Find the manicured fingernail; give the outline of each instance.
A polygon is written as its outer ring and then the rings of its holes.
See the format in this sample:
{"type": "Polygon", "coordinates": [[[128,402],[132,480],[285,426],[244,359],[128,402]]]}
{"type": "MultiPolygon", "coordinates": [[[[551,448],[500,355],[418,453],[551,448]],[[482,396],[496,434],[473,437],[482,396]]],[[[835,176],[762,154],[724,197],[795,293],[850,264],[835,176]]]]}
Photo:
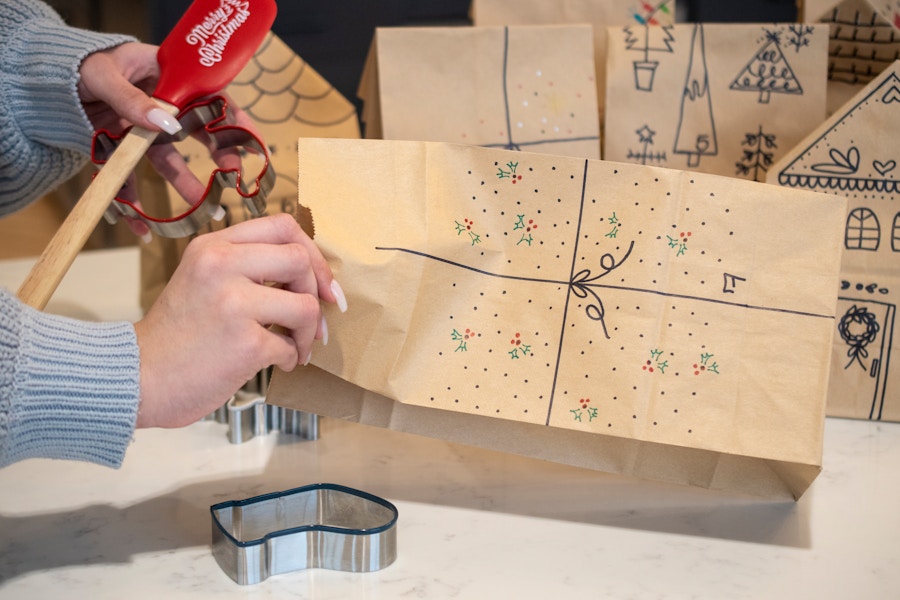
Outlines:
{"type": "Polygon", "coordinates": [[[152,232],[148,231],[140,237],[143,243],[148,244],[152,242],[153,238],[152,232]]]}
{"type": "Polygon", "coordinates": [[[322,340],[324,346],[328,344],[329,336],[327,323],[324,316],[321,319],[321,327],[323,334],[322,340]]]}
{"type": "Polygon", "coordinates": [[[303,366],[308,366],[311,361],[312,356],[312,352],[311,350],[307,357],[305,363],[304,361],[303,366]]]}
{"type": "Polygon", "coordinates": [[[161,108],[153,108],[147,114],[147,119],[168,134],[176,134],[183,128],[176,118],[161,108]]]}
{"type": "Polygon", "coordinates": [[[346,298],[341,286],[337,281],[338,280],[333,280],[330,287],[332,292],[337,300],[337,304],[341,312],[346,312],[348,307],[346,298]]]}
{"type": "Polygon", "coordinates": [[[216,211],[212,217],[215,221],[220,222],[225,218],[226,214],[226,210],[222,205],[218,205],[216,211]]]}

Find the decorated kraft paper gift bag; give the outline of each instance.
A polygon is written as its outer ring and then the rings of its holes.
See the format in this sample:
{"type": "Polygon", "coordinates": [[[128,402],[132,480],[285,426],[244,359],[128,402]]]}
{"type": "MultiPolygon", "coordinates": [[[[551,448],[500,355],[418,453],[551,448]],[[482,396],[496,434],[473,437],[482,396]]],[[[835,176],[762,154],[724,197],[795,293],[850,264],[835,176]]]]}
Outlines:
{"type": "Polygon", "coordinates": [[[842,267],[839,289],[837,321],[835,325],[828,405],[828,415],[900,422],[900,324],[895,316],[900,297],[900,152],[900,60],[865,86],[860,92],[785,156],[769,173],[769,181],[787,187],[825,192],[847,198],[849,205],[844,226],[842,267]]]}
{"type": "Polygon", "coordinates": [[[782,498],[799,497],[820,471],[826,387],[845,201],[837,197],[732,179],[635,165],[440,143],[363,140],[300,140],[299,195],[314,214],[317,239],[348,295],[348,312],[327,311],[330,343],[313,351],[312,367],[274,374],[268,401],[316,413],[615,473],[782,498]]]}
{"type": "Polygon", "coordinates": [[[401,27],[377,29],[358,90],[363,102],[362,115],[366,138],[448,142],[596,158],[600,158],[600,138],[591,26],[581,25],[486,27],[401,27]]]}
{"type": "Polygon", "coordinates": [[[826,89],[828,26],[822,25],[781,24],[695,24],[667,26],[632,26],[608,29],[607,91],[604,158],[614,160],[765,181],[767,169],[826,118],[826,89]]]}

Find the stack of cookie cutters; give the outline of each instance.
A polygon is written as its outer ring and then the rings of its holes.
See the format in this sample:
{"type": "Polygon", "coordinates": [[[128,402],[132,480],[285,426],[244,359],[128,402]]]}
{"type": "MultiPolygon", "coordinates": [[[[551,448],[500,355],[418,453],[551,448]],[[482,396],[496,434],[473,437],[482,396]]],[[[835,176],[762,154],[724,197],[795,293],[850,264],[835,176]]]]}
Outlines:
{"type": "Polygon", "coordinates": [[[223,571],[237,583],[243,585],[259,583],[271,576],[304,569],[320,568],[361,573],[379,570],[393,563],[397,556],[396,537],[397,509],[392,503],[371,494],[336,484],[322,483],[236,501],[227,501],[210,506],[212,522],[212,553],[223,571]]]}
{"type": "MultiPolygon", "coordinates": [[[[240,194],[243,203],[251,217],[263,216],[266,212],[266,197],[275,185],[276,173],[271,167],[268,149],[262,141],[249,130],[234,123],[225,98],[216,96],[192,104],[177,115],[183,129],[175,135],[160,134],[153,145],[175,143],[192,136],[206,145],[211,151],[233,147],[259,155],[263,159],[259,174],[252,178],[245,178],[239,169],[217,169],[210,175],[204,195],[182,214],[168,218],[155,217],[147,214],[133,198],[128,198],[129,192],[125,187],[111,204],[105,215],[107,221],[114,224],[122,214],[145,222],[152,232],[162,237],[175,238],[193,235],[212,220],[222,214],[221,201],[224,190],[233,188],[240,194]]],[[[104,129],[94,134],[92,146],[92,161],[98,165],[104,164],[125,135],[117,136],[104,129]]]]}

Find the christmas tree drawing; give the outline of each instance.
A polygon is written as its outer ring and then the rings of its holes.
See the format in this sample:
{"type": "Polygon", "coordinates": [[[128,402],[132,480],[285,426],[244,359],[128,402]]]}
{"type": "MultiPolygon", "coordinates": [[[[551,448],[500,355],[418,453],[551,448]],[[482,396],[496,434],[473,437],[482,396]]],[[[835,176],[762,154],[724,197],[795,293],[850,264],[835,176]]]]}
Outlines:
{"type": "Polygon", "coordinates": [[[803,90],[786,59],[782,50],[779,32],[765,30],[765,44],[743,68],[730,85],[730,89],[738,91],[750,91],[759,93],[758,103],[766,104],[770,101],[771,93],[796,94],[802,94],[803,90]]]}
{"type": "Polygon", "coordinates": [[[693,31],[691,49],[686,78],[681,100],[680,113],[674,148],[675,154],[683,154],[687,156],[687,167],[692,168],[698,167],[701,156],[713,156],[718,153],[718,149],[705,53],[703,28],[701,24],[696,24],[693,31]]]}
{"type": "Polygon", "coordinates": [[[659,62],[650,59],[650,52],[661,52],[672,53],[672,43],[674,39],[672,32],[674,26],[653,26],[645,24],[641,26],[626,26],[624,30],[626,37],[625,41],[627,50],[637,51],[643,53],[643,60],[637,60],[633,61],[635,85],[636,89],[642,91],[652,91],[655,75],[659,62]]]}
{"type": "Polygon", "coordinates": [[[774,151],[777,147],[775,135],[764,132],[761,125],[756,133],[747,133],[742,143],[742,159],[736,163],[737,174],[752,176],[753,181],[764,181],[765,174],[774,161],[774,151]],[[763,179],[759,178],[762,174],[763,179]]]}

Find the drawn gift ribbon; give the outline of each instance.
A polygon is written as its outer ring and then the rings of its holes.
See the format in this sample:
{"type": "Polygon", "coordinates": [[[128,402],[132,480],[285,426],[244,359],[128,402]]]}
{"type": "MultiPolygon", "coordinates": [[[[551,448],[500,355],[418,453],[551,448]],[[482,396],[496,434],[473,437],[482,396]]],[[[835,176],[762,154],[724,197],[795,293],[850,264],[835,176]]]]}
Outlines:
{"type": "MultiPolygon", "coordinates": [[[[228,111],[227,99],[217,96],[190,105],[178,114],[178,119],[183,129],[175,135],[160,134],[153,145],[170,144],[193,136],[213,150],[235,147],[240,147],[263,157],[263,164],[257,176],[247,185],[241,169],[215,169],[210,176],[202,197],[183,213],[173,217],[161,218],[148,215],[134,202],[118,195],[104,214],[109,223],[115,223],[122,214],[145,222],[153,233],[168,238],[184,237],[195,234],[221,211],[220,204],[223,192],[227,189],[235,188],[252,217],[263,216],[266,212],[266,197],[275,184],[276,174],[270,163],[268,150],[263,142],[249,130],[235,124],[228,111]]],[[[115,135],[106,130],[100,130],[94,133],[91,156],[92,162],[98,165],[104,164],[127,132],[115,135]]]]}

